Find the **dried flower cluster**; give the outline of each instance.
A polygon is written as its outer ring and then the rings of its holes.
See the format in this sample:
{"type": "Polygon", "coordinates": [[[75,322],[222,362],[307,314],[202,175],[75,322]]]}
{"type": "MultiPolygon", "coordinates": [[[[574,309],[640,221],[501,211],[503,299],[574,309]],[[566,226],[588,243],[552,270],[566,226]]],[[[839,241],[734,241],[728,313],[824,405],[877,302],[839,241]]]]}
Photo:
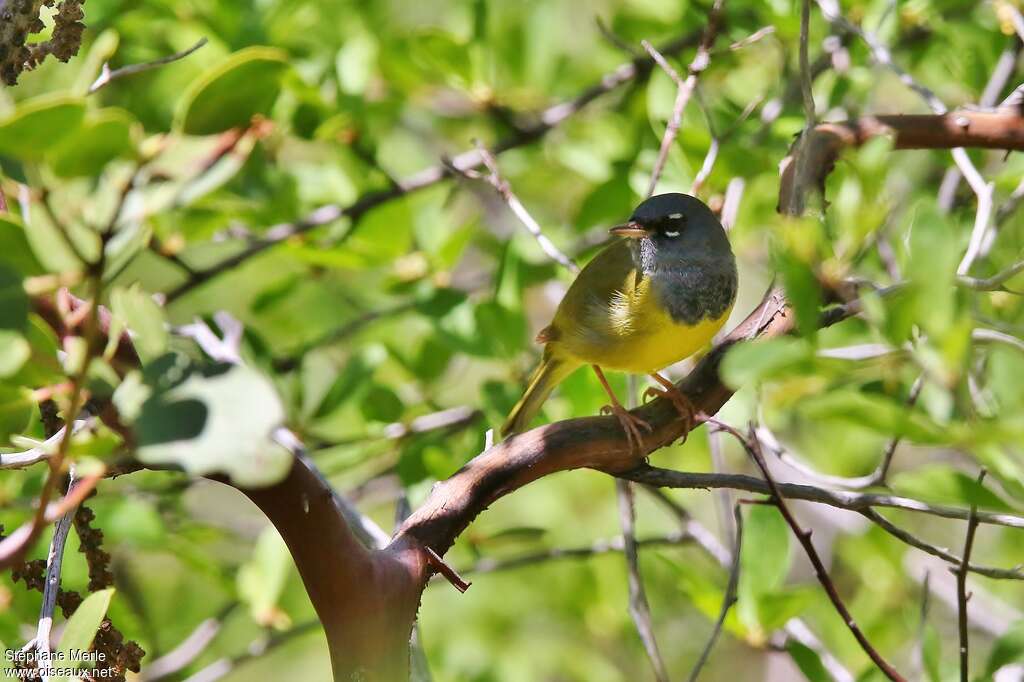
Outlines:
{"type": "Polygon", "coordinates": [[[15,85],[20,74],[37,66],[51,53],[63,63],[76,55],[81,45],[82,36],[85,26],[81,21],[84,17],[82,6],[84,0],[62,0],[54,17],[54,28],[50,39],[39,43],[27,43],[28,35],[42,31],[45,26],[39,14],[44,6],[53,6],[56,0],[0,0],[0,80],[7,85],[15,85]]]}

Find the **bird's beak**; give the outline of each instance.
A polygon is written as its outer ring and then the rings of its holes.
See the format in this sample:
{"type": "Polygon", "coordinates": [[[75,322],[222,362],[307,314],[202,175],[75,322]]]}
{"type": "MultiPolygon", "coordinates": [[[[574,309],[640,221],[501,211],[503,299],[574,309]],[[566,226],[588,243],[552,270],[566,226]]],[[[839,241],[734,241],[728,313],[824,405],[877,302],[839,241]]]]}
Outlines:
{"type": "Polygon", "coordinates": [[[638,222],[632,221],[631,222],[611,228],[610,232],[615,235],[635,239],[639,239],[650,236],[651,232],[638,222]]]}

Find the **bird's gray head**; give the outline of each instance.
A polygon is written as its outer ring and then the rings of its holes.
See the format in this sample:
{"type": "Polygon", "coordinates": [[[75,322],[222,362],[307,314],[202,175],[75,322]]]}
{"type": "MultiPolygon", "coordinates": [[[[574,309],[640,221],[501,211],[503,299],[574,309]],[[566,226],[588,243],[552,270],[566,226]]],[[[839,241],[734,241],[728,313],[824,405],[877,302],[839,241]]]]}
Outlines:
{"type": "Polygon", "coordinates": [[[652,274],[656,271],[677,266],[682,262],[724,259],[732,260],[731,249],[723,227],[707,205],[695,197],[680,193],[667,193],[648,198],[637,207],[626,224],[612,228],[611,233],[635,240],[631,245],[638,267],[646,274],[652,274]]]}

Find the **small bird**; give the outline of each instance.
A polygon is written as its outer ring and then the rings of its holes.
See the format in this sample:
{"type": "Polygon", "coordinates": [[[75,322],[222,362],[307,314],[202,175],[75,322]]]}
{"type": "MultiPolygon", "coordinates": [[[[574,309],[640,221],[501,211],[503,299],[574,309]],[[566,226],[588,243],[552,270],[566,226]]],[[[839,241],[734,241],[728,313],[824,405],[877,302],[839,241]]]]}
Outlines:
{"type": "Polygon", "coordinates": [[[728,318],[735,300],[738,281],[735,259],[724,229],[709,207],[695,197],[675,192],[650,197],[637,207],[627,223],[611,228],[611,234],[624,237],[609,244],[582,269],[559,305],[551,324],[540,331],[535,340],[545,345],[541,362],[530,377],[525,393],[512,410],[500,432],[505,436],[525,430],[555,386],[584,364],[590,364],[611,401],[601,412],[614,414],[620,422],[632,447],[642,452],[641,427],[651,432],[651,426],[622,407],[608,383],[601,368],[650,375],[662,388],[649,388],[645,395],[668,397],[685,419],[694,419],[693,405],[671,382],[657,371],[690,356],[708,343],[728,318]]]}

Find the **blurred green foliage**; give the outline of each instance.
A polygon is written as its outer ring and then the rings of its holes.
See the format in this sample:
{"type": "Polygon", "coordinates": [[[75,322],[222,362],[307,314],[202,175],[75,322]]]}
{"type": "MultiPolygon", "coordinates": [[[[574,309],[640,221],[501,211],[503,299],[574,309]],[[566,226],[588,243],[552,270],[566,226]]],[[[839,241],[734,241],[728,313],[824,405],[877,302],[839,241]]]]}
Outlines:
{"type": "MultiPolygon", "coordinates": [[[[298,432],[333,483],[389,529],[399,494],[417,504],[435,480],[449,475],[482,449],[485,430],[501,422],[538,354],[531,336],[547,322],[570,277],[548,259],[488,186],[454,178],[289,237],[160,306],[152,298],[270,238],[326,203],[346,206],[472,146],[511,139],[543,109],[576,96],[633,56],[601,33],[596,18],[624,43],[659,42],[702,29],[708,7],[688,0],[577,0],[313,1],[89,0],[84,50],[67,65],[50,60],[0,94],[0,169],[9,212],[0,218],[0,445],[22,450],[45,437],[36,390],[61,383],[81,367],[85,343],[62,343],[31,308],[26,289],[69,285],[77,296],[90,297],[89,274],[78,259],[104,257],[103,294],[116,330],[130,329],[145,368],[124,375],[111,345],[90,364],[88,388],[113,402],[139,433],[137,456],[147,462],[226,472],[242,483],[273,481],[289,460],[268,437],[279,422],[298,432]],[[245,368],[205,365],[194,345],[165,331],[219,311],[242,320],[245,368]],[[112,70],[186,49],[205,36],[209,44],[181,61],[113,81],[87,96],[106,62],[112,70]],[[439,429],[418,430],[415,419],[464,405],[472,416],[439,429]]],[[[777,166],[803,122],[797,79],[798,2],[727,2],[725,27],[668,160],[659,191],[688,191],[713,137],[729,131],[701,197],[717,204],[731,179],[746,183],[731,239],[740,262],[741,290],[734,318],[743,319],[776,273],[790,294],[802,336],[743,345],[728,354],[722,375],[740,391],[722,413],[731,424],[759,418],[808,464],[837,477],[869,474],[892,437],[902,438],[890,481],[892,492],[927,502],[1024,513],[1022,344],[977,341],[979,327],[1019,338],[1024,330],[1023,275],[990,293],[956,287],[956,271],[974,220],[975,198],[962,182],[949,211],[939,210],[935,194],[951,160],[945,151],[893,151],[884,139],[846,154],[828,180],[825,216],[793,220],[777,215],[777,166]],[[906,282],[894,295],[866,295],[863,316],[818,332],[823,283],[852,277],[882,286],[906,282]],[[726,47],[767,25],[775,30],[739,50],[726,47]],[[925,380],[916,405],[906,399],[919,375],[925,380]]],[[[109,617],[154,660],[181,642],[203,619],[223,615],[224,628],[187,673],[314,617],[281,539],[235,491],[172,472],[141,472],[101,483],[93,506],[117,575],[109,617]]],[[[635,680],[650,674],[628,612],[624,561],[613,553],[583,561],[552,561],[473,577],[474,588],[461,597],[442,585],[428,588],[421,611],[422,640],[437,680],[635,680]]],[[[502,172],[553,242],[582,262],[592,256],[607,226],[626,217],[643,195],[675,96],[672,81],[658,69],[598,99],[540,138],[499,155],[502,172]]],[[[705,672],[706,679],[832,679],[816,650],[792,639],[776,652],[772,635],[797,615],[858,679],[871,679],[870,664],[829,605],[775,509],[747,507],[738,600],[705,672]]],[[[796,505],[828,559],[836,582],[866,633],[912,679],[948,680],[957,677],[955,608],[935,597],[924,626],[918,616],[926,570],[937,595],[949,595],[954,580],[944,569],[853,514],[796,505]]],[[[843,11],[892,47],[894,58],[951,106],[978,101],[1000,53],[1015,46],[1001,2],[850,0],[843,11]]],[[[578,547],[619,534],[612,484],[605,476],[582,472],[544,479],[498,503],[467,530],[449,556],[456,567],[558,547],[578,547]]],[[[643,549],[642,564],[661,647],[674,677],[683,677],[699,654],[725,593],[726,571],[696,547],[643,549]]],[[[852,38],[813,84],[818,111],[831,121],[880,112],[926,112],[926,106],[852,38]]],[[[974,673],[982,680],[1023,657],[1020,583],[972,578],[976,610],[998,604],[973,632],[974,673]]],[[[228,675],[238,680],[329,679],[326,646],[315,628],[228,675]]],[[[13,646],[29,638],[41,598],[5,577],[0,585],[0,640],[13,646]]],[[[8,531],[30,517],[46,471],[39,466],[0,476],[0,516],[8,531]]],[[[547,419],[594,414],[606,400],[589,372],[571,376],[544,409],[547,419]]],[[[971,275],[987,277],[1021,258],[1024,216],[1009,212],[971,275]]],[[[973,558],[978,564],[1021,564],[1020,530],[984,526],[973,558]]],[[[1024,174],[1021,155],[969,152],[1002,203],[1024,174]]],[[[694,471],[712,470],[708,436],[702,431],[654,456],[658,464],[694,471]]],[[[891,520],[939,546],[960,546],[963,523],[893,511],[891,520]]],[[[125,453],[118,435],[101,427],[74,440],[74,458],[113,461],[125,453]]],[[[726,538],[712,493],[688,490],[675,496],[695,518],[726,538]]],[[[675,531],[676,520],[640,497],[640,537],[675,531]]],[[[71,534],[64,585],[84,591],[88,577],[71,534]]],[[[749,471],[743,451],[723,441],[726,470],[749,471]]],[[[813,11],[811,59],[832,29],[813,11]]],[[[686,51],[670,60],[681,70],[693,55],[686,51]]]]}

